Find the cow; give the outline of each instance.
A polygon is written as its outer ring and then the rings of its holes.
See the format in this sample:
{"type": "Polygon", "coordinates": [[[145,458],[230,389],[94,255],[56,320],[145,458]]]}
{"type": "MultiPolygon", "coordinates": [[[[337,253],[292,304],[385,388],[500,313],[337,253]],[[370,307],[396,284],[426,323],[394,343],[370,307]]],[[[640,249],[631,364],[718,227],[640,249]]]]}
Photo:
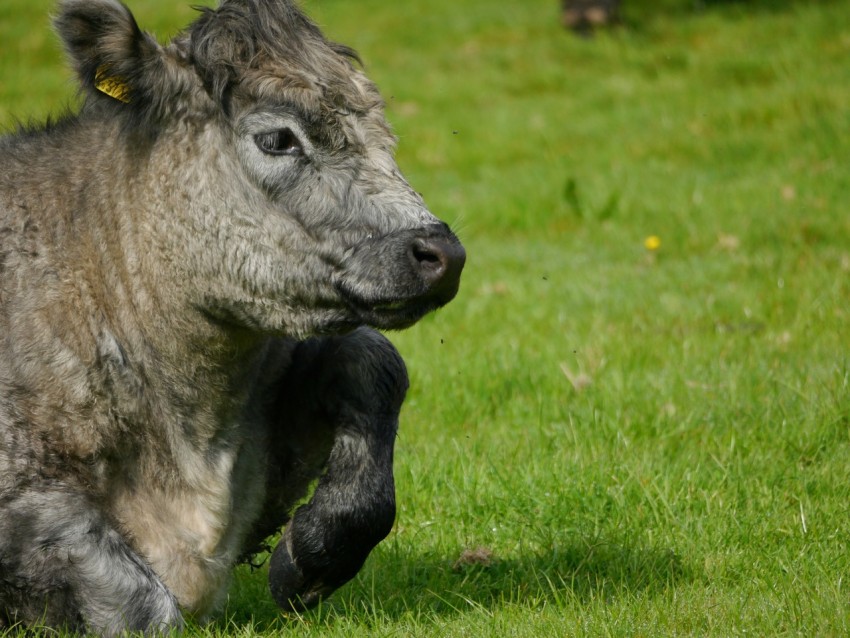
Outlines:
{"type": "Polygon", "coordinates": [[[431,212],[399,171],[381,97],[351,48],[329,41],[292,0],[222,0],[217,8],[201,8],[194,22],[164,45],[141,30],[127,7],[116,0],[60,0],[54,23],[80,84],[80,108],[42,124],[22,125],[0,141],[0,624],[43,625],[110,636],[133,630],[151,634],[181,629],[186,616],[204,621],[221,606],[234,564],[251,559],[285,525],[269,563],[270,592],[283,609],[300,610],[315,604],[354,576],[394,523],[393,448],[408,378],[401,355],[378,330],[404,329],[456,296],[466,254],[455,234],[431,212]]]}
{"type": "Polygon", "coordinates": [[[589,36],[597,28],[619,22],[619,12],[620,0],[562,0],[561,5],[563,25],[582,35],[589,36]]]}

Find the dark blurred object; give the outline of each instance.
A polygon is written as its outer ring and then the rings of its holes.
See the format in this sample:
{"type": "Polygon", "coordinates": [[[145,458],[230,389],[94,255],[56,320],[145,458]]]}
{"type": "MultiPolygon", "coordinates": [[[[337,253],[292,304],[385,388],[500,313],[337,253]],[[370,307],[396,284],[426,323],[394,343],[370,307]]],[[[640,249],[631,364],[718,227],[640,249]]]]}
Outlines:
{"type": "Polygon", "coordinates": [[[562,0],[562,21],[565,27],[569,28],[583,35],[590,35],[595,29],[609,25],[618,21],[620,0],[562,0]]]}

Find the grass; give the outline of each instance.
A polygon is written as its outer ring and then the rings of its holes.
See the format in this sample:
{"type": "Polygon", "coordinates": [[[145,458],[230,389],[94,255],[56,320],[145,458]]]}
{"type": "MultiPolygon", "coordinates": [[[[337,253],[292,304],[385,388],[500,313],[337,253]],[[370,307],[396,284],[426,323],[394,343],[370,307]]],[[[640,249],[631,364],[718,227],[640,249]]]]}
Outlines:
{"type": "MultiPolygon", "coordinates": [[[[390,636],[734,636],[738,635],[839,636],[850,633],[850,593],[844,579],[850,570],[850,392],[850,218],[845,207],[850,188],[850,86],[847,82],[850,1],[713,2],[626,0],[624,26],[590,40],[577,39],[559,28],[556,2],[493,3],[483,0],[412,2],[310,0],[305,6],[333,37],[357,47],[387,98],[389,115],[400,136],[399,163],[435,212],[458,228],[470,255],[460,295],[450,306],[405,332],[391,335],[408,362],[413,382],[397,447],[398,521],[392,534],[374,553],[359,576],[316,611],[294,618],[281,618],[265,590],[265,571],[240,568],[225,613],[199,635],[390,636]],[[649,234],[662,240],[655,252],[643,247],[649,234]]],[[[46,0],[5,0],[0,7],[0,124],[45,114],[73,101],[73,90],[46,25],[46,0]]],[[[191,11],[163,0],[135,3],[141,24],[166,36],[189,19],[191,11]]]]}

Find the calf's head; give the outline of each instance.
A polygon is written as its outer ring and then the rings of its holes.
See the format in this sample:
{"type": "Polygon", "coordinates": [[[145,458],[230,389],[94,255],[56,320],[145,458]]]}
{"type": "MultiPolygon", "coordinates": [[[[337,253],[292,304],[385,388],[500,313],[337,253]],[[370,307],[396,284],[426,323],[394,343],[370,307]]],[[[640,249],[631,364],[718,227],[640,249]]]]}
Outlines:
{"type": "Polygon", "coordinates": [[[119,133],[120,159],[134,168],[131,209],[146,217],[147,241],[180,271],[185,296],[212,318],[250,328],[300,336],[346,329],[363,323],[383,328],[403,328],[451,300],[457,291],[466,253],[453,233],[427,210],[422,200],[401,175],[393,157],[394,143],[377,89],[359,69],[354,51],[327,40],[290,0],[223,0],[217,9],[203,9],[195,22],[164,47],[139,29],[129,10],[116,0],[62,0],[56,24],[82,83],[86,101],[80,118],[110,122],[119,133]]]}

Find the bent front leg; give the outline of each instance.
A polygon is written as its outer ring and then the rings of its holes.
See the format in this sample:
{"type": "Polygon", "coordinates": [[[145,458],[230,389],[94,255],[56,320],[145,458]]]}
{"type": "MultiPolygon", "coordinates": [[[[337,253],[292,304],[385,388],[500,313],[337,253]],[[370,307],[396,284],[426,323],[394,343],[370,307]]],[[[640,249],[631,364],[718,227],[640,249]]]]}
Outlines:
{"type": "Polygon", "coordinates": [[[182,618],[173,596],[145,562],[134,552],[106,518],[85,496],[64,486],[53,484],[30,484],[19,490],[0,496],[0,608],[9,621],[26,625],[41,624],[113,636],[129,631],[159,633],[183,626],[182,618]]]}
{"type": "Polygon", "coordinates": [[[324,461],[324,469],[311,500],[295,512],[272,556],[270,567],[270,588],[278,604],[285,609],[297,610],[311,606],[356,575],[370,552],[391,530],[395,517],[395,493],[393,475],[393,452],[399,413],[408,385],[407,373],[400,355],[386,338],[371,329],[361,329],[344,336],[313,339],[298,345],[288,377],[282,409],[297,419],[286,427],[301,455],[291,457],[288,465],[297,481],[299,471],[305,476],[310,474],[309,468],[319,460],[324,461]]]}

